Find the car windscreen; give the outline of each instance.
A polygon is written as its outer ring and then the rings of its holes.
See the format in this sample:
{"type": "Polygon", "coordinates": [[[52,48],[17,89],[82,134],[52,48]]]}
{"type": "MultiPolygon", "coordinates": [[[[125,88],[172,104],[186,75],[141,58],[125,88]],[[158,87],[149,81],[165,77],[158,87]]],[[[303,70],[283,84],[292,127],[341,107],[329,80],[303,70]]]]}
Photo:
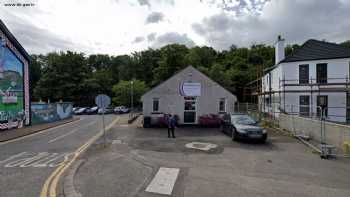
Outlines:
{"type": "Polygon", "coordinates": [[[256,124],[256,121],[249,116],[247,115],[232,115],[231,118],[232,123],[235,124],[249,125],[253,125],[256,124]]]}

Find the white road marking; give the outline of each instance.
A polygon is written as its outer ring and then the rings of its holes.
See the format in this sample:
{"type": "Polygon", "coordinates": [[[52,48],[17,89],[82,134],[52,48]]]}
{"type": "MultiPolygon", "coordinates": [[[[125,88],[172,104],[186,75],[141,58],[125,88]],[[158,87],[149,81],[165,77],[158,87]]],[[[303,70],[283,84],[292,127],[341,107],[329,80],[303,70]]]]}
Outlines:
{"type": "Polygon", "coordinates": [[[42,134],[52,130],[54,130],[65,126],[79,122],[85,119],[86,118],[81,118],[78,120],[74,120],[71,122],[60,125],[50,128],[34,133],[24,136],[10,140],[4,142],[0,142],[0,146],[3,145],[14,142],[22,140],[27,138],[34,137],[34,136],[42,134]]]}
{"type": "MultiPolygon", "coordinates": [[[[80,129],[79,127],[79,129],[75,129],[69,132],[55,138],[47,142],[50,143],[51,143],[63,138],[71,134],[72,134],[80,129]]],[[[84,126],[84,127],[88,127],[96,123],[95,121],[93,122],[92,122],[84,126]]]]}
{"type": "Polygon", "coordinates": [[[73,130],[69,132],[55,138],[47,142],[50,143],[54,142],[69,135],[79,130],[77,129],[73,129],[73,130]]]}
{"type": "Polygon", "coordinates": [[[0,165],[2,162],[6,168],[19,167],[23,168],[28,167],[56,167],[60,165],[65,161],[69,160],[69,157],[74,155],[74,153],[50,153],[46,152],[34,153],[23,152],[18,154],[17,154],[10,157],[2,161],[0,161],[0,165]]]}
{"type": "Polygon", "coordinates": [[[10,157],[2,161],[0,161],[0,164],[5,163],[17,157],[19,157],[26,154],[26,152],[22,152],[22,153],[17,154],[10,157]]]}
{"type": "Polygon", "coordinates": [[[149,192],[162,194],[167,195],[171,195],[172,191],[178,176],[180,170],[177,168],[169,168],[161,167],[151,182],[148,186],[145,191],[149,192]]]}

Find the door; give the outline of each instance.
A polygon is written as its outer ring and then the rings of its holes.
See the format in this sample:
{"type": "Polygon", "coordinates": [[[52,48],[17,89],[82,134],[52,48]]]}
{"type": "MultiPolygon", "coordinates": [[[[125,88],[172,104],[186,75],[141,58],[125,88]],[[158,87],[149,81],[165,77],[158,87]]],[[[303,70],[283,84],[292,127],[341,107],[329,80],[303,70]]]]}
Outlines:
{"type": "Polygon", "coordinates": [[[197,102],[196,97],[184,97],[184,116],[183,121],[184,119],[184,124],[195,124],[196,122],[196,111],[197,105],[196,107],[197,102]]]}

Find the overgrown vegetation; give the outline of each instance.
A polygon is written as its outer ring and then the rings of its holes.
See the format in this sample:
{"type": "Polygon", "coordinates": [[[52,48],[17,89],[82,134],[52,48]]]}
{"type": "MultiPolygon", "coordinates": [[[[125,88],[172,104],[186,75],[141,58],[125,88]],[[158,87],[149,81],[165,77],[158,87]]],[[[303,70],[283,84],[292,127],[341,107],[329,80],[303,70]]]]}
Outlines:
{"type": "MultiPolygon", "coordinates": [[[[82,53],[72,52],[71,51],[56,53],[50,53],[46,55],[32,55],[31,72],[31,93],[33,101],[44,100],[57,101],[61,100],[74,102],[77,106],[89,106],[94,104],[94,99],[97,94],[103,93],[112,97],[115,105],[130,105],[130,80],[134,81],[135,104],[139,104],[140,97],[144,92],[160,83],[188,65],[194,66],[227,89],[238,96],[239,100],[244,102],[242,95],[242,88],[249,82],[258,78],[258,67],[266,68],[274,65],[274,48],[263,44],[253,45],[248,48],[238,48],[233,45],[229,50],[221,51],[217,51],[210,47],[205,46],[201,47],[188,48],[184,45],[175,44],[171,44],[158,49],[150,49],[128,55],[111,56],[99,54],[86,56],[82,53]]],[[[290,54],[294,50],[300,46],[293,45],[286,48],[286,55],[290,54]]],[[[349,42],[344,42],[345,47],[349,45],[349,42]]]]}

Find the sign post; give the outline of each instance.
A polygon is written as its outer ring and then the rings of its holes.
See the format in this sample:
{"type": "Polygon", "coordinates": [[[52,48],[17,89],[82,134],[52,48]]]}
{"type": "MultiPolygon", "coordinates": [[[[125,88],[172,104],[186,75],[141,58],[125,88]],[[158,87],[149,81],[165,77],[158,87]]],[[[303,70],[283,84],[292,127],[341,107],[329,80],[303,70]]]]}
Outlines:
{"type": "Polygon", "coordinates": [[[98,95],[95,99],[95,103],[102,111],[102,120],[103,130],[104,146],[106,146],[106,139],[105,122],[104,117],[105,109],[111,104],[111,100],[109,96],[102,94],[98,95]]]}

